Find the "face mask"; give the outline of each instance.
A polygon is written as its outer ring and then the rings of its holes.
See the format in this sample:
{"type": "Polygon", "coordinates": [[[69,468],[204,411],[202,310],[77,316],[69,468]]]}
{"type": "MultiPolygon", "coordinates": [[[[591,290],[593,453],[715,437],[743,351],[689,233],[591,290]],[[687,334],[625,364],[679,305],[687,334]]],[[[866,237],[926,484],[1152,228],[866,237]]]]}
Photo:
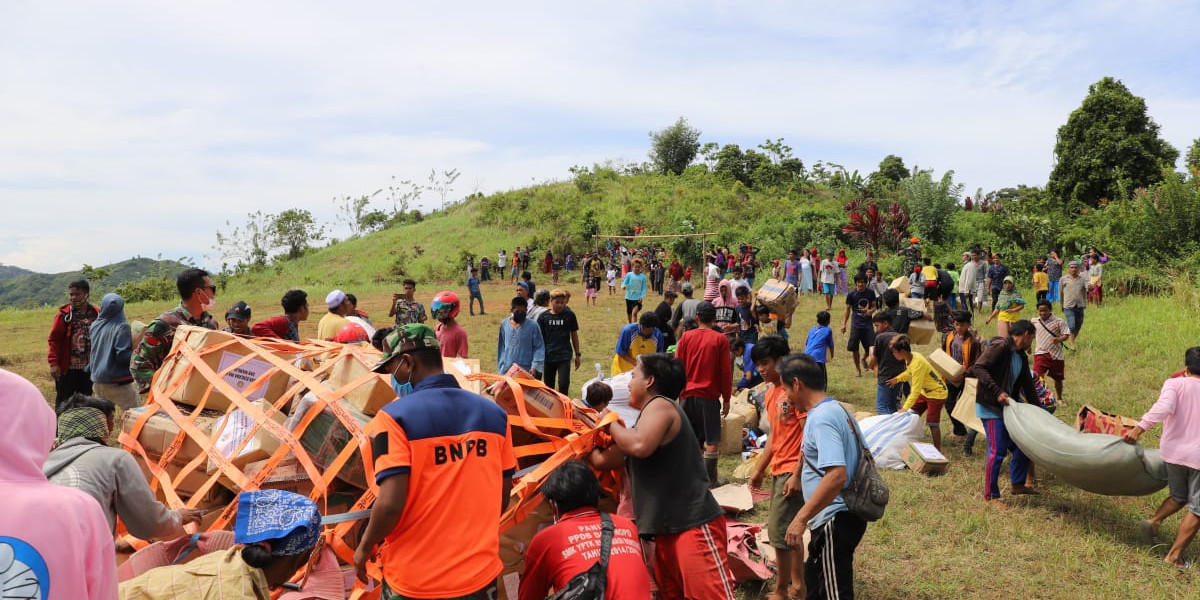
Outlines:
{"type": "MultiPolygon", "coordinates": [[[[404,384],[400,383],[396,376],[394,371],[391,380],[392,388],[398,399],[413,393],[413,385],[411,381],[411,371],[408,380],[404,384]]],[[[399,365],[397,365],[397,370],[398,372],[399,365]]]]}
{"type": "Polygon", "coordinates": [[[519,324],[523,323],[526,319],[527,315],[525,312],[515,312],[512,314],[512,318],[515,323],[519,324]]]}

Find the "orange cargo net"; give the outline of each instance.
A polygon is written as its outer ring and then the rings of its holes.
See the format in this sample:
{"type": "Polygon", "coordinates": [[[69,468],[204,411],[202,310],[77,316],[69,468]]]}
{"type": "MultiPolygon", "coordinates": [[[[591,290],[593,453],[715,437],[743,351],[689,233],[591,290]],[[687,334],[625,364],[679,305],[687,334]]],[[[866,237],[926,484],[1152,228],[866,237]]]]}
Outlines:
{"type": "MultiPolygon", "coordinates": [[[[346,394],[380,375],[369,372],[337,388],[328,387],[327,379],[334,364],[349,358],[371,366],[382,356],[372,347],[311,340],[301,343],[268,338],[231,337],[201,348],[192,347],[192,336],[212,334],[209,330],[185,326],[179,328],[170,354],[156,373],[147,400],[148,407],[128,431],[120,433],[120,443],[143,462],[151,474],[151,489],[161,489],[169,506],[196,508],[222,478],[243,491],[258,490],[284,460],[293,456],[314,486],[309,496],[328,517],[328,496],[335,478],[358,451],[367,485],[348,512],[369,509],[377,496],[371,444],[361,425],[341,402],[346,394]],[[266,430],[281,443],[253,476],[249,477],[214,445],[227,421],[208,434],[195,423],[216,392],[228,400],[228,409],[241,409],[254,423],[230,456],[238,456],[259,431],[266,430]],[[314,462],[300,441],[310,424],[327,408],[353,438],[324,470],[314,462]],[[179,427],[179,433],[155,461],[138,440],[144,426],[160,410],[179,427]],[[268,363],[270,367],[240,391],[224,378],[252,359],[268,363]],[[289,378],[287,388],[263,410],[248,398],[282,372],[289,378]],[[308,392],[317,398],[290,430],[271,418],[293,406],[308,392]],[[182,410],[172,399],[190,379],[201,376],[209,386],[200,396],[186,399],[191,411],[182,410]],[[204,451],[181,467],[174,477],[166,470],[184,443],[190,439],[204,451]],[[187,501],[183,500],[176,488],[193,472],[208,476],[187,501]],[[233,349],[244,355],[219,371],[204,360],[233,349]],[[204,473],[209,464],[215,467],[211,473],[204,473]]],[[[539,441],[515,447],[517,458],[547,456],[515,482],[509,506],[499,521],[501,533],[523,520],[541,501],[540,486],[550,472],[569,459],[586,457],[593,447],[611,443],[604,429],[619,417],[612,413],[598,419],[593,410],[576,407],[569,399],[536,380],[478,373],[467,379],[507,384],[514,394],[519,415],[509,415],[510,427],[523,430],[539,441]],[[562,404],[563,418],[534,417],[525,409],[524,392],[528,387],[549,390],[562,404]]],[[[352,530],[359,524],[355,520],[326,526],[323,540],[344,564],[353,564],[352,530]]],[[[229,529],[236,512],[236,499],[221,508],[220,515],[205,526],[206,531],[229,529]]],[[[601,473],[601,485],[614,499],[619,495],[621,483],[618,473],[601,473]]],[[[349,597],[370,600],[379,596],[379,586],[369,592],[358,582],[349,597]]],[[[125,534],[122,539],[138,549],[147,543],[125,534]]],[[[382,579],[377,564],[367,570],[377,580],[382,579]]],[[[293,579],[297,582],[307,575],[307,567],[293,579]]]]}

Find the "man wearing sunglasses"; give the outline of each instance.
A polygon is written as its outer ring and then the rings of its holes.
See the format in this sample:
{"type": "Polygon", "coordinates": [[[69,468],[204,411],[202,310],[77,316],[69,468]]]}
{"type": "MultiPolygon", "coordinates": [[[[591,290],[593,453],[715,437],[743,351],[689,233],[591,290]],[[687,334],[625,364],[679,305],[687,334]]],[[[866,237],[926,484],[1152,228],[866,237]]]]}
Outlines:
{"type": "Polygon", "coordinates": [[[146,393],[149,389],[154,373],[162,364],[171,347],[176,329],[181,325],[192,325],[217,330],[219,325],[210,313],[215,304],[216,288],[208,272],[198,268],[188,268],[177,276],[177,289],[181,298],[180,305],[162,314],[147,326],[142,341],[132,357],[132,373],[140,393],[146,393]]]}

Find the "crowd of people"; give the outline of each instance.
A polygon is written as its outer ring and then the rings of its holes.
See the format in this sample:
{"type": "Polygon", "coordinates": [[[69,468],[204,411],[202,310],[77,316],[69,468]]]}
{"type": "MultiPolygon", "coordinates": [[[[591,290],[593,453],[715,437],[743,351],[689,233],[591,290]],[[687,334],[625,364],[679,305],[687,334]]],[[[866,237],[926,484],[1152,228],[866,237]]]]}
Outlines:
{"type": "MultiPolygon", "coordinates": [[[[779,565],[773,598],[852,598],[854,554],[869,522],[847,504],[842,491],[860,474],[861,429],[829,392],[828,361],[834,360],[833,301],[844,296],[841,326],[856,376],[875,376],[877,414],[911,410],[923,418],[940,450],[942,412],[952,413],[969,377],[977,379],[976,412],[986,430],[983,500],[1000,506],[999,470],[1008,458],[1011,494],[1037,494],[1032,466],[1005,428],[1003,405],[1018,401],[1047,406],[1041,378],[1053,379],[1057,402],[1063,403],[1064,360],[1082,330],[1085,307],[1103,302],[1102,270],[1109,257],[1095,250],[1065,264],[1055,251],[1016,271],[987,248],[972,248],[944,264],[922,255],[919,238],[902,252],[904,280],[920,311],[885,280],[872,253],[853,269],[845,251],[794,250],[770,264],[770,277],[794,286],[797,294],[821,293],[826,306],[794,346],[784,318],[755,302],[760,250],[748,244],[705,252],[703,292],[697,297],[691,268],[653,245],[635,249],[616,242],[562,261],[547,251],[540,268],[555,281],[547,291],[534,285],[528,248],[467,262],[469,313],[484,315],[482,284],[515,283],[509,314],[499,322],[496,370],[504,374],[517,366],[567,395],[582,356],[578,321],[557,273],[580,270],[586,304],[594,304],[603,284],[624,294],[626,323],[616,334],[610,374],[629,373],[629,406],[639,414],[635,423],[610,425],[611,443],[554,470],[541,489],[557,519],[528,544],[520,600],[545,597],[604,559],[608,598],[651,598],[734,599],[734,581],[726,553],[725,517],[709,489],[719,485],[718,452],[734,389],[767,384],[762,408],[771,433],[749,480],[755,488],[771,478],[767,532],[779,565]],[[943,379],[908,335],[912,322],[929,312],[938,331],[937,346],[964,367],[962,376],[943,379]],[[614,516],[602,510],[598,471],[621,470],[632,485],[614,516]],[[997,336],[985,340],[971,324],[979,317],[998,323],[997,336]],[[1023,319],[1025,282],[1033,288],[1036,316],[1023,319]],[[653,311],[645,308],[651,292],[662,298],[653,311]]],[[[0,544],[32,570],[31,583],[85,598],[114,598],[112,534],[118,516],[135,537],[172,538],[201,517],[197,511],[169,509],[156,500],[130,454],[107,446],[119,411],[137,407],[168,352],[176,329],[183,324],[218,329],[212,313],[218,289],[206,271],[190,267],[176,278],[180,303],[144,326],[126,323],[121,296],[107,293],[98,307],[90,304],[88,282],[73,282],[51,328],[48,358],[57,391],[53,412],[30,383],[0,370],[6,409],[20,417],[0,426],[20,451],[0,459],[0,481],[29,483],[0,520],[0,544]],[[64,532],[22,522],[50,505],[80,524],[64,532]]],[[[500,571],[496,518],[506,509],[517,464],[506,412],[491,401],[462,389],[442,368],[443,357],[470,357],[457,292],[441,291],[427,307],[416,299],[416,282],[408,278],[389,303],[390,326],[376,328],[351,293],[328,291],[316,337],[343,343],[370,342],[383,353],[374,371],[389,375],[398,400],[386,405],[369,425],[378,494],[354,557],[358,576],[366,582],[371,559],[380,564],[384,598],[495,598],[500,571]]],[[[241,494],[235,531],[242,549],[215,554],[193,569],[151,572],[121,584],[121,598],[260,597],[308,561],[320,513],[305,498],[250,492],[241,494]],[[224,572],[198,587],[189,578],[224,572]]],[[[1142,432],[1165,422],[1162,449],[1168,468],[1170,495],[1138,532],[1152,540],[1166,517],[1188,507],[1166,561],[1183,567],[1182,554],[1200,524],[1200,348],[1191,348],[1182,371],[1164,385],[1159,399],[1124,439],[1135,443],[1142,432]]],[[[300,325],[309,318],[308,294],[290,289],[280,299],[282,314],[252,323],[252,308],[239,300],[225,312],[226,332],[300,341],[300,325]]],[[[951,416],[953,438],[972,455],[976,434],[951,416]]],[[[586,402],[601,411],[612,393],[596,383],[586,402]]]]}

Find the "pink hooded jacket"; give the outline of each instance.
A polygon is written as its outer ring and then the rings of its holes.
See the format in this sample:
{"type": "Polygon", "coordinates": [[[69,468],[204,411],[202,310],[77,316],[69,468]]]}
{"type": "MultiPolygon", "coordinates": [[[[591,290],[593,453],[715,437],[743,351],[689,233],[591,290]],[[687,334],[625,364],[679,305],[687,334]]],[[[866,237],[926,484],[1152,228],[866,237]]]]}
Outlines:
{"type": "Polygon", "coordinates": [[[27,380],[0,368],[0,415],[0,439],[5,443],[0,455],[0,496],[4,508],[0,512],[0,597],[35,598],[42,600],[116,600],[117,584],[114,543],[102,510],[95,500],[82,491],[50,484],[42,473],[42,466],[56,437],[56,418],[40,391],[27,380]]]}

